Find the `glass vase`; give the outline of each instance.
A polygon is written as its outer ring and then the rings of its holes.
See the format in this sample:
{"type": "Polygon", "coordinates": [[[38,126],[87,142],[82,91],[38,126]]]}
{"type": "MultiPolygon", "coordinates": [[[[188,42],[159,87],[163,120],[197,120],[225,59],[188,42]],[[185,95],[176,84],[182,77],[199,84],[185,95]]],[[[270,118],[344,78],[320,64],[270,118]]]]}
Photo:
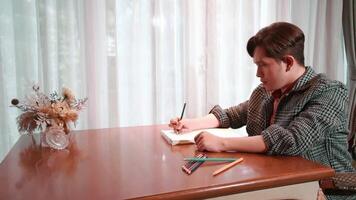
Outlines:
{"type": "Polygon", "coordinates": [[[68,147],[70,140],[70,133],[66,134],[66,133],[62,127],[56,126],[49,126],[42,132],[41,133],[41,146],[44,147],[49,147],[53,149],[60,150],[64,149],[67,147],[68,147]]]}

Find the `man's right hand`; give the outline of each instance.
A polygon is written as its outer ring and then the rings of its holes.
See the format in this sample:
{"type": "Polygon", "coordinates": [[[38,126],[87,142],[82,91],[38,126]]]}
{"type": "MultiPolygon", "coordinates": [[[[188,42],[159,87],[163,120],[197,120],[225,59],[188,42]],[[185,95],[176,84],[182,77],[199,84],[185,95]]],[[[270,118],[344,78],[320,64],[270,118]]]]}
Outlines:
{"type": "Polygon", "coordinates": [[[173,130],[177,133],[182,133],[189,132],[193,130],[191,127],[194,127],[194,123],[192,119],[185,119],[179,120],[181,119],[177,117],[170,120],[170,122],[169,127],[173,128],[173,130]]]}
{"type": "Polygon", "coordinates": [[[169,127],[173,128],[176,133],[184,133],[200,129],[214,128],[219,127],[219,122],[216,117],[212,114],[210,114],[203,117],[197,118],[193,118],[189,119],[187,118],[183,118],[181,121],[179,117],[178,117],[171,119],[170,122],[169,127]]]}

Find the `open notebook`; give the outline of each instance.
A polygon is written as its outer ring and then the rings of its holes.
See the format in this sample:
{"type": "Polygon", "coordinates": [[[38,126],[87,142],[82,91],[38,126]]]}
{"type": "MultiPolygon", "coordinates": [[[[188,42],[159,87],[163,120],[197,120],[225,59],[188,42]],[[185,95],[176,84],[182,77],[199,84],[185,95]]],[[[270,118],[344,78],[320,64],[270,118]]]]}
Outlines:
{"type": "Polygon", "coordinates": [[[186,133],[181,134],[177,134],[172,130],[161,130],[161,134],[167,141],[169,143],[173,145],[182,144],[188,144],[195,143],[194,141],[194,137],[198,134],[203,131],[206,131],[212,134],[216,135],[220,137],[243,137],[248,135],[242,130],[227,128],[212,128],[214,129],[210,129],[198,130],[186,133]]]}

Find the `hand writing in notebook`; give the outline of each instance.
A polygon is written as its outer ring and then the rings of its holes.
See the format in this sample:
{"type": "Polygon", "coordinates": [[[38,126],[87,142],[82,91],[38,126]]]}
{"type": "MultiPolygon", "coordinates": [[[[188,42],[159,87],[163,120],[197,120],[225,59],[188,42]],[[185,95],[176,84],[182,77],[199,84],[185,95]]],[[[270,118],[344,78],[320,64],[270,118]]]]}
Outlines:
{"type": "Polygon", "coordinates": [[[175,133],[177,134],[190,131],[189,128],[183,129],[184,128],[184,124],[182,120],[184,115],[184,112],[186,107],[186,103],[184,103],[184,104],[180,118],[176,118],[171,120],[169,126],[173,128],[175,133]]]}
{"type": "Polygon", "coordinates": [[[219,122],[218,121],[213,114],[209,114],[209,115],[203,117],[190,119],[186,118],[181,119],[178,117],[171,119],[170,122],[169,127],[173,128],[176,133],[184,133],[196,130],[202,129],[215,128],[219,126],[219,122]]]}
{"type": "Polygon", "coordinates": [[[178,117],[171,119],[170,122],[169,127],[173,128],[174,132],[178,134],[183,133],[189,132],[194,130],[196,130],[191,128],[193,127],[194,129],[194,124],[192,124],[191,119],[182,119],[182,120],[178,117]]]}
{"type": "Polygon", "coordinates": [[[171,120],[169,126],[173,128],[175,133],[178,134],[183,132],[187,132],[189,130],[183,130],[184,124],[183,125],[182,121],[184,114],[184,112],[186,107],[186,103],[184,103],[184,104],[180,118],[176,118],[171,120]]]}

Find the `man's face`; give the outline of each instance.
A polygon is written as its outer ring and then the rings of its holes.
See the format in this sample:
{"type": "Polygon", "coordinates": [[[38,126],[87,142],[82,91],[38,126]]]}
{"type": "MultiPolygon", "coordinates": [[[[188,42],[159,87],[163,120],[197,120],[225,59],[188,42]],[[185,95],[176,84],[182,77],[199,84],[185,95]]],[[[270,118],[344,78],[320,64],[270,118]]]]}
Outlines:
{"type": "Polygon", "coordinates": [[[259,77],[264,87],[267,91],[274,91],[282,88],[286,86],[288,82],[287,83],[286,70],[286,63],[285,63],[281,61],[279,62],[274,59],[275,58],[267,57],[264,49],[260,47],[256,47],[255,51],[254,52],[253,61],[257,66],[257,71],[256,76],[259,77]]]}

